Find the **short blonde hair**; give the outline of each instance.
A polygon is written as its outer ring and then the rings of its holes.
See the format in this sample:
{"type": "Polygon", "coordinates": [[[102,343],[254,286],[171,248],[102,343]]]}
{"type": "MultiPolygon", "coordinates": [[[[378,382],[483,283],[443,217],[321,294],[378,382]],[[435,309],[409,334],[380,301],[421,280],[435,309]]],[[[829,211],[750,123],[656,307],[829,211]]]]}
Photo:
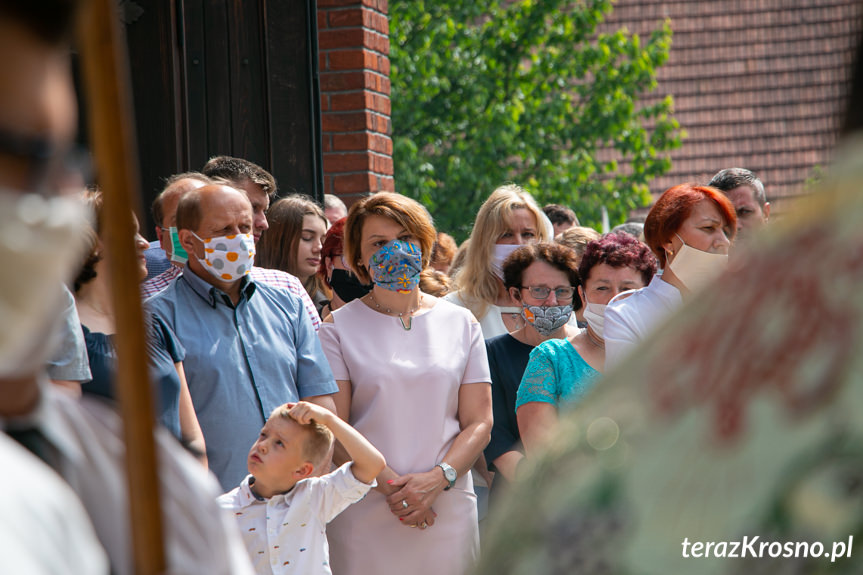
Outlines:
{"type": "Polygon", "coordinates": [[[560,234],[555,239],[556,243],[566,246],[574,250],[579,260],[583,255],[586,248],[587,244],[602,237],[600,233],[592,228],[577,226],[566,230],[560,234]]]}
{"type": "Polygon", "coordinates": [[[332,431],[324,425],[313,421],[308,424],[301,424],[290,416],[287,404],[283,404],[272,411],[270,418],[280,417],[279,418],[297,423],[303,431],[305,436],[305,440],[303,446],[303,457],[309,461],[316,468],[326,459],[334,442],[334,437],[332,431]]]}
{"type": "Polygon", "coordinates": [[[368,284],[372,281],[367,268],[367,262],[361,262],[361,246],[363,225],[367,217],[374,215],[385,217],[399,224],[419,241],[422,254],[422,268],[428,267],[434,243],[436,239],[436,232],[431,217],[426,209],[416,201],[396,193],[386,192],[379,192],[354,204],[350,209],[345,226],[343,251],[348,265],[362,283],[368,284]]]}
{"type": "Polygon", "coordinates": [[[520,209],[526,209],[534,215],[538,242],[548,242],[552,240],[544,223],[544,215],[534,199],[525,189],[515,184],[506,184],[496,189],[482,205],[477,215],[466,253],[464,263],[457,272],[454,279],[461,298],[477,318],[481,319],[485,314],[489,305],[494,303],[498,296],[498,279],[492,270],[493,248],[502,234],[508,229],[513,211],[520,209]]]}

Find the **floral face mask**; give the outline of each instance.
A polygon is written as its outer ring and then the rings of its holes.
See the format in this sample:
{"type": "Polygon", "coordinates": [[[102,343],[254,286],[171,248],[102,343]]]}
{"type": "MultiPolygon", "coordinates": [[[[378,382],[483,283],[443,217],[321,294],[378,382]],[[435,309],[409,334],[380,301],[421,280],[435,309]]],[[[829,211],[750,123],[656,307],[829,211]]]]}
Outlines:
{"type": "Polygon", "coordinates": [[[418,246],[409,242],[398,240],[392,240],[383,246],[371,256],[369,263],[369,273],[374,284],[385,289],[402,293],[411,292],[419,283],[419,279],[422,268],[422,253],[418,246]]]}

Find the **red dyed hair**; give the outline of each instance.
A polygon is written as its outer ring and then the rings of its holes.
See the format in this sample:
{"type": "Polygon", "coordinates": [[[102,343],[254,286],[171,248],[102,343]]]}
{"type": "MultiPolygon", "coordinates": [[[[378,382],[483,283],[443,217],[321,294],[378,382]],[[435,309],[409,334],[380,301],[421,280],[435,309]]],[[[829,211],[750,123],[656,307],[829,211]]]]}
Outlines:
{"type": "Polygon", "coordinates": [[[346,216],[334,222],[326,233],[322,243],[318,273],[319,277],[325,282],[328,287],[331,287],[327,278],[326,258],[335,259],[343,254],[343,241],[346,216]]]}
{"type": "Polygon", "coordinates": [[[704,200],[712,201],[716,206],[725,225],[731,229],[729,239],[733,239],[736,232],[736,214],[732,203],[722,192],[712,187],[688,183],[671,187],[663,193],[651,209],[644,223],[644,234],[645,242],[657,258],[662,268],[666,266],[666,253],[663,247],[681,228],[683,224],[691,214],[695,205],[704,200]]]}

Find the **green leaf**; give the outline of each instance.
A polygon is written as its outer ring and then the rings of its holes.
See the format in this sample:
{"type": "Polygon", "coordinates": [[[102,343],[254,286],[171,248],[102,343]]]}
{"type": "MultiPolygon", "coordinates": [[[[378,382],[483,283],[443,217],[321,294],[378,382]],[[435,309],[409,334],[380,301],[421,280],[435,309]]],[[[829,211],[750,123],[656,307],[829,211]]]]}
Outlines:
{"type": "Polygon", "coordinates": [[[602,205],[608,209],[613,224],[622,221],[630,210],[649,202],[648,181],[670,170],[669,153],[686,136],[672,115],[673,104],[670,95],[644,105],[638,100],[655,89],[657,68],[667,60],[671,44],[671,27],[667,21],[648,35],[640,38],[622,29],[597,35],[596,28],[612,10],[611,0],[526,0],[473,3],[451,0],[390,0],[392,110],[396,189],[423,202],[434,215],[437,226],[461,239],[467,236],[478,208],[493,189],[510,180],[528,187],[538,201],[570,204],[585,224],[599,226],[602,205]]]}

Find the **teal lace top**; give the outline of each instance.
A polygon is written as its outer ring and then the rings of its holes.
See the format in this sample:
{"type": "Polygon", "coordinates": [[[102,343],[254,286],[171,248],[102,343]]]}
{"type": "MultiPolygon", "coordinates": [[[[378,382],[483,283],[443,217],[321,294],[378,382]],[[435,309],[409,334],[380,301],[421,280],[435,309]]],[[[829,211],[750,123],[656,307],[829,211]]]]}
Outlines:
{"type": "Polygon", "coordinates": [[[567,339],[552,339],[544,342],[532,350],[528,364],[517,392],[516,409],[525,403],[540,402],[557,405],[579,399],[592,387],[595,380],[600,373],[586,363],[567,339]]]}

